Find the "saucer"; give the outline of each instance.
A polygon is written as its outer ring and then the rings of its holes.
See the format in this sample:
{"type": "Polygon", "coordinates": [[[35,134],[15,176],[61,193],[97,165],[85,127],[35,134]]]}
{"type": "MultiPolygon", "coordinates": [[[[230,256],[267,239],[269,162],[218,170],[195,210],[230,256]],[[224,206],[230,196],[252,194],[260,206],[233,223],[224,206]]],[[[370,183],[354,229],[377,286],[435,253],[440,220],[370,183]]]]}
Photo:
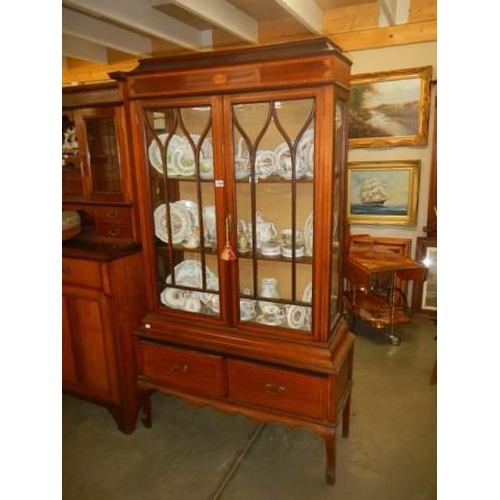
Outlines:
{"type": "Polygon", "coordinates": [[[284,317],[267,317],[264,315],[260,315],[255,319],[258,323],[267,325],[272,326],[278,326],[282,325],[286,322],[286,318],[284,317]]]}

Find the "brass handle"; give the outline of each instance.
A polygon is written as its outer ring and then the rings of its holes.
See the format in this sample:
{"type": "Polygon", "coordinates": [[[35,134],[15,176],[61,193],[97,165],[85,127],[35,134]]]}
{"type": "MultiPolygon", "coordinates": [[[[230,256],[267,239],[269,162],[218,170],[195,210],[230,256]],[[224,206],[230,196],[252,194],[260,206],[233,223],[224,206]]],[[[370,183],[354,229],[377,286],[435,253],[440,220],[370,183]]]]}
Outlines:
{"type": "Polygon", "coordinates": [[[187,373],[188,369],[187,365],[184,364],[180,365],[179,363],[175,362],[171,365],[170,370],[171,371],[177,371],[183,373],[187,373]]]}
{"type": "Polygon", "coordinates": [[[116,236],[120,234],[120,229],[118,228],[111,228],[108,230],[108,234],[111,236],[116,236]]]}
{"type": "Polygon", "coordinates": [[[112,219],[117,219],[118,217],[118,213],[116,211],[112,210],[111,210],[106,213],[106,217],[112,219]]]}
{"type": "Polygon", "coordinates": [[[270,383],[266,383],[265,385],[265,389],[268,394],[274,395],[278,395],[283,393],[286,392],[286,387],[281,385],[275,386],[274,384],[270,383]]]}

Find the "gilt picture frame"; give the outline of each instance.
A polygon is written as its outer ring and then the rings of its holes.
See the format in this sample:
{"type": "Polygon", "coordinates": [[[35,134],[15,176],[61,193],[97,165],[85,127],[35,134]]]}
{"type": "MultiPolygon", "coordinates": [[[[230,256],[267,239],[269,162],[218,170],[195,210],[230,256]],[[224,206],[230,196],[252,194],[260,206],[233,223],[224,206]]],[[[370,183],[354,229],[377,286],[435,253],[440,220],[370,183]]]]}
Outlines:
{"type": "Polygon", "coordinates": [[[347,220],[348,224],[406,225],[411,226],[416,224],[417,218],[419,180],[421,164],[420,160],[390,160],[388,161],[356,162],[349,162],[347,166],[347,220]]]}
{"type": "Polygon", "coordinates": [[[349,148],[406,146],[425,145],[428,141],[432,66],[421,67],[384,72],[360,74],[351,76],[351,90],[349,100],[349,148]]]}
{"type": "Polygon", "coordinates": [[[428,269],[427,279],[423,282],[414,282],[412,296],[412,312],[417,312],[426,313],[432,315],[437,315],[437,237],[417,237],[416,260],[424,264],[428,269]]]}

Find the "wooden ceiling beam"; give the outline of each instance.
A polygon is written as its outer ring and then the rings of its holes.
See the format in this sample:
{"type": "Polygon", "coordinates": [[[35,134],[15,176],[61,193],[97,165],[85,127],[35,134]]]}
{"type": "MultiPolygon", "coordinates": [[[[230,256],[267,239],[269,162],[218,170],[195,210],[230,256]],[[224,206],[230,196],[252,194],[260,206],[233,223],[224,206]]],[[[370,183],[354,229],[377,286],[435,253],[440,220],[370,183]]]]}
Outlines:
{"type": "Polygon", "coordinates": [[[152,49],[152,44],[150,38],[139,35],[136,33],[110,24],[64,7],[62,9],[62,32],[100,45],[137,56],[144,56],[151,53],[152,49]]]}
{"type": "Polygon", "coordinates": [[[104,18],[133,28],[138,31],[148,35],[172,42],[185,48],[198,51],[211,48],[211,37],[207,30],[198,30],[187,24],[170,17],[138,0],[129,0],[125,2],[121,0],[65,0],[65,4],[95,16],[104,18]]]}
{"type": "Polygon", "coordinates": [[[411,0],[379,0],[379,26],[392,26],[407,23],[410,9],[411,0]]]}
{"type": "Polygon", "coordinates": [[[258,43],[258,24],[256,20],[231,4],[225,0],[204,0],[201,2],[198,0],[172,0],[170,3],[180,6],[187,11],[232,34],[246,41],[253,43],[258,43]]]}
{"type": "Polygon", "coordinates": [[[310,31],[317,34],[321,34],[323,26],[323,12],[313,0],[273,0],[283,8],[292,16],[310,31]]]}
{"type": "Polygon", "coordinates": [[[108,64],[108,58],[107,49],[100,45],[82,39],[76,38],[70,35],[62,34],[62,54],[68,56],[100,64],[108,64]]]}

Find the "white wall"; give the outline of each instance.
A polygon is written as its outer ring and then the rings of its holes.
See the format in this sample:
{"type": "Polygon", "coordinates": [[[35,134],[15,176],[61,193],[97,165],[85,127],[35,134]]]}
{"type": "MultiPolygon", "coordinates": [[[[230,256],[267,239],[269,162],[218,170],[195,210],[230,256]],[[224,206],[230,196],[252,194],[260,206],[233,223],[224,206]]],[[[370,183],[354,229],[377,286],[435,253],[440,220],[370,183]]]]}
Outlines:
{"type": "MultiPolygon", "coordinates": [[[[421,160],[420,183],[418,202],[417,226],[377,225],[363,225],[355,224],[351,226],[351,234],[359,233],[380,236],[412,239],[412,256],[415,257],[416,241],[417,236],[426,236],[423,228],[427,222],[427,210],[430,172],[432,156],[432,141],[434,130],[435,86],[432,85],[429,125],[428,144],[424,146],[408,146],[377,148],[356,148],[349,150],[348,161],[417,160],[421,160]]],[[[351,70],[351,75],[427,66],[433,66],[433,80],[437,80],[437,42],[427,42],[418,44],[359,51],[347,52],[346,55],[353,63],[351,70]]]]}

